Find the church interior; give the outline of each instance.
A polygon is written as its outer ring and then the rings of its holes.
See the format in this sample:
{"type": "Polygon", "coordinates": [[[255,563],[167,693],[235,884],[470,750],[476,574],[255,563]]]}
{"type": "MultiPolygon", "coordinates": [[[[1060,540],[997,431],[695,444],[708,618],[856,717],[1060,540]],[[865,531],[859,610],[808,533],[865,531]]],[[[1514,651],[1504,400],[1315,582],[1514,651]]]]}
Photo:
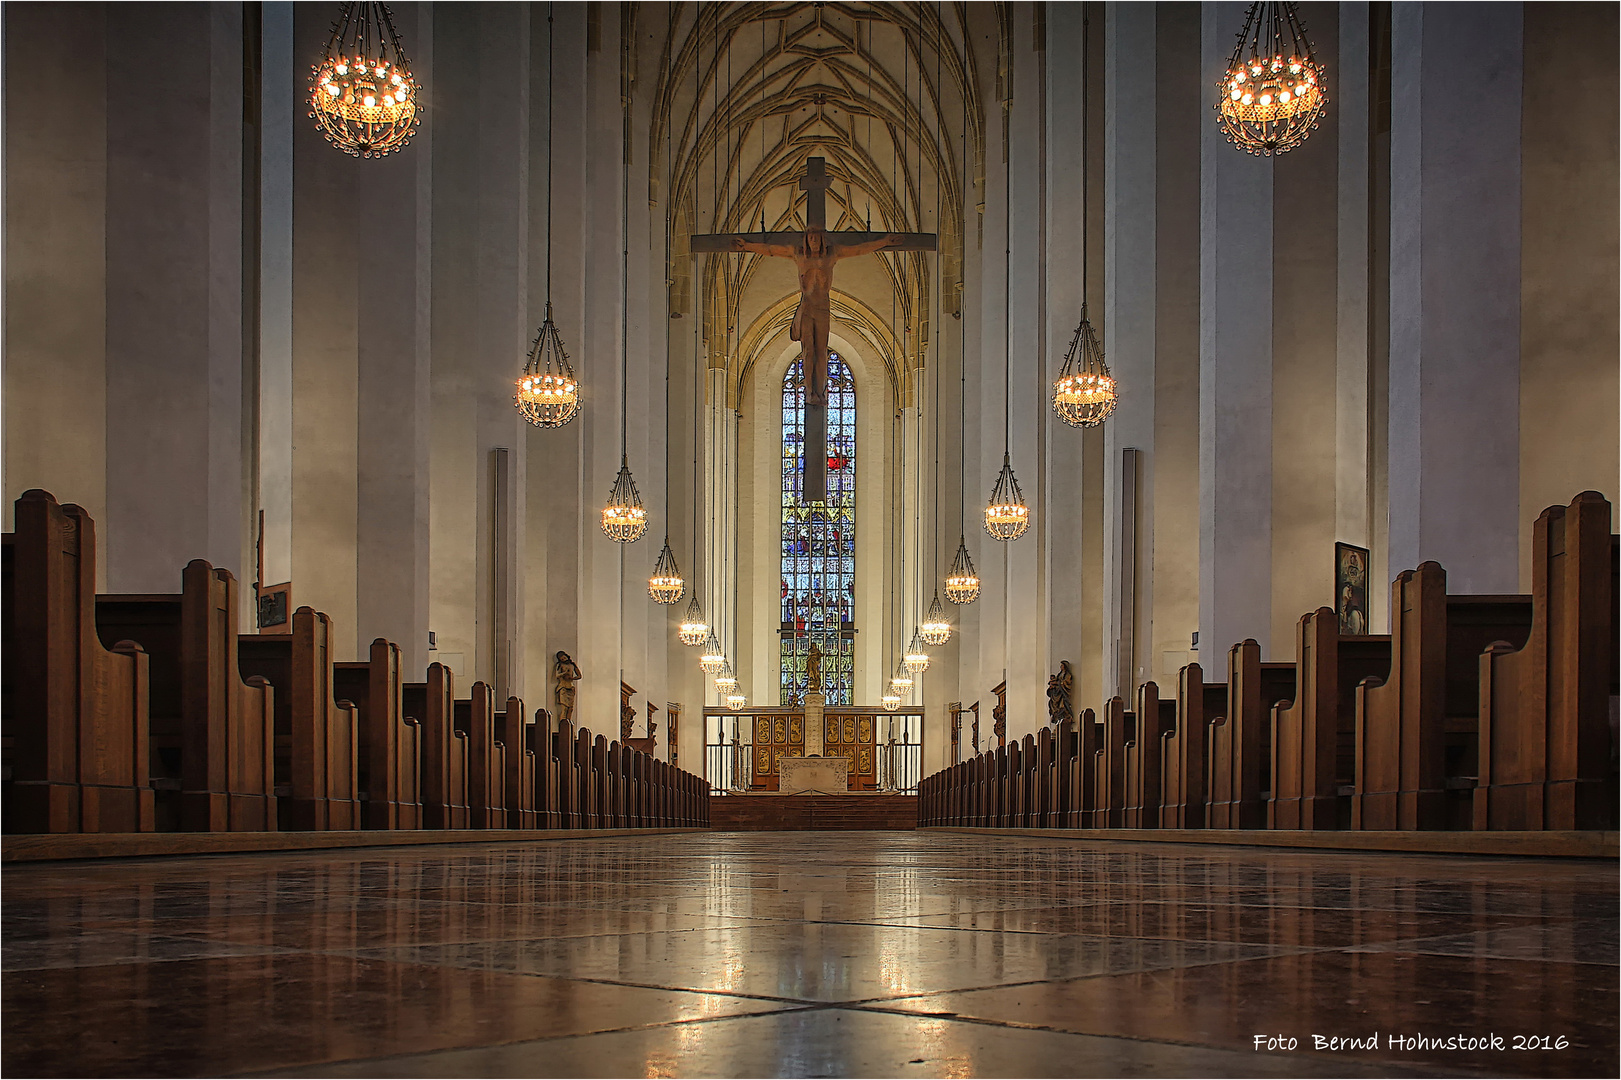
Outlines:
{"type": "Polygon", "coordinates": [[[0,1069],[14,1076],[1614,1076],[1621,1061],[1617,867],[1621,414],[1621,6],[1571,3],[358,2],[10,5],[0,8],[3,146],[3,1034],[0,1069]]]}

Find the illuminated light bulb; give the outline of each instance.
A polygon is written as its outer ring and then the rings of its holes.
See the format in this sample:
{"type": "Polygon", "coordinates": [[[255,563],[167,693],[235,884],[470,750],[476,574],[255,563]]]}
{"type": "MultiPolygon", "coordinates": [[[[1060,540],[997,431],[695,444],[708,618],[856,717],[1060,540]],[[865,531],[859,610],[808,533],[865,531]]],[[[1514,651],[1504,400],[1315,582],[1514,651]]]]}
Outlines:
{"type": "Polygon", "coordinates": [[[726,662],[726,658],[721,648],[717,637],[711,628],[704,646],[704,650],[700,656],[699,666],[706,674],[713,675],[719,673],[726,662]]]}
{"type": "Polygon", "coordinates": [[[702,608],[695,589],[679,629],[679,638],[683,644],[693,647],[704,645],[709,635],[709,626],[705,620],[702,608]]]}

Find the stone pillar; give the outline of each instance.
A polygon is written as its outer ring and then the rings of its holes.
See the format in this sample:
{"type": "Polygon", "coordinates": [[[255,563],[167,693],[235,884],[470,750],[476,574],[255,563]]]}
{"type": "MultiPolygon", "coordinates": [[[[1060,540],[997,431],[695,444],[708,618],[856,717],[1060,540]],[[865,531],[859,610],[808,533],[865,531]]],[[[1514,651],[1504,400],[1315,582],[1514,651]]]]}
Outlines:
{"type": "Polygon", "coordinates": [[[106,588],[118,592],[170,592],[186,562],[199,556],[242,576],[242,356],[242,11],[238,4],[197,8],[108,7],[107,36],[119,44],[107,54],[107,110],[106,241],[107,441],[106,588]]]}
{"type": "MultiPolygon", "coordinates": [[[[4,8],[5,273],[4,523],[10,530],[14,500],[29,488],[46,488],[61,501],[81,504],[97,522],[104,538],[97,551],[99,581],[106,583],[107,551],[116,540],[106,528],[107,369],[105,200],[108,180],[105,57],[106,16],[102,5],[15,5],[4,8]]],[[[172,591],[178,579],[178,566],[164,588],[172,591]]]]}
{"type": "MultiPolygon", "coordinates": [[[[304,85],[296,78],[305,60],[294,50],[294,5],[288,1],[262,5],[258,146],[258,321],[256,457],[257,473],[257,510],[264,513],[263,555],[266,585],[290,581],[293,571],[293,447],[294,385],[293,370],[294,188],[294,137],[296,125],[309,121],[302,106],[304,85]]],[[[250,613],[253,605],[243,604],[244,615],[250,613]]],[[[258,627],[250,617],[250,632],[258,627]]]]}
{"type": "Polygon", "coordinates": [[[1201,61],[1200,9],[1190,3],[1157,7],[1155,38],[1160,78],[1156,89],[1154,135],[1156,146],[1154,226],[1154,435],[1144,494],[1144,513],[1152,522],[1152,559],[1139,561],[1139,574],[1146,572],[1150,593],[1148,655],[1137,662],[1139,680],[1150,678],[1170,688],[1181,665],[1191,659],[1188,651],[1200,617],[1200,235],[1201,183],[1198,169],[1204,127],[1211,122],[1208,84],[1201,61]]]}
{"type": "MultiPolygon", "coordinates": [[[[1200,660],[1211,682],[1225,678],[1226,650],[1232,642],[1255,636],[1268,657],[1272,610],[1270,590],[1263,586],[1272,573],[1272,374],[1273,259],[1271,162],[1230,146],[1218,126],[1207,116],[1201,135],[1200,446],[1200,660]]],[[[1242,26],[1246,5],[1225,1],[1202,7],[1202,67],[1208,72],[1220,72],[1230,55],[1235,28],[1242,26]]]]}
{"type": "MultiPolygon", "coordinates": [[[[1333,606],[1334,554],[1338,476],[1336,436],[1338,373],[1338,144],[1341,109],[1331,102],[1317,129],[1300,146],[1273,159],[1272,306],[1272,401],[1270,618],[1271,658],[1293,659],[1296,623],[1301,615],[1323,605],[1333,606]]],[[[1313,47],[1338,74],[1337,5],[1323,4],[1303,10],[1313,47]]],[[[1364,459],[1351,466],[1366,475],[1364,459]]]]}
{"type": "Polygon", "coordinates": [[[1152,5],[1116,7],[1108,18],[1105,44],[1108,111],[1104,129],[1107,200],[1104,235],[1106,273],[1103,309],[1092,308],[1094,326],[1106,331],[1101,343],[1121,395],[1115,412],[1105,426],[1104,500],[1105,574],[1101,687],[1084,687],[1086,703],[1119,695],[1130,701],[1136,681],[1154,677],[1148,654],[1153,633],[1153,556],[1156,388],[1156,297],[1157,123],[1158,83],[1175,67],[1140,62],[1156,51],[1158,8],[1152,5]],[[1132,507],[1123,501],[1124,451],[1130,447],[1140,452],[1132,507]],[[1136,540],[1129,563],[1123,545],[1123,527],[1134,530],[1136,540]],[[1122,565],[1134,566],[1135,589],[1122,575],[1122,565]],[[1130,665],[1129,675],[1121,677],[1123,663],[1130,665]]]}
{"type": "Polygon", "coordinates": [[[1393,11],[1392,62],[1389,477],[1391,572],[1433,559],[1446,567],[1452,592],[1509,593],[1519,588],[1520,483],[1521,185],[1522,6],[1517,3],[1437,5],[1401,2],[1393,11]]]}
{"type": "MultiPolygon", "coordinates": [[[[434,123],[426,120],[407,148],[380,160],[360,163],[366,168],[353,205],[367,253],[357,275],[356,581],[357,593],[355,649],[362,657],[377,636],[396,642],[402,648],[402,669],[410,679],[421,678],[428,662],[431,375],[431,322],[433,310],[431,230],[434,123]]],[[[425,89],[421,107],[434,111],[435,77],[432,4],[397,8],[394,16],[415,75],[425,89]]],[[[504,701],[509,689],[497,683],[495,700],[504,701]]]]}

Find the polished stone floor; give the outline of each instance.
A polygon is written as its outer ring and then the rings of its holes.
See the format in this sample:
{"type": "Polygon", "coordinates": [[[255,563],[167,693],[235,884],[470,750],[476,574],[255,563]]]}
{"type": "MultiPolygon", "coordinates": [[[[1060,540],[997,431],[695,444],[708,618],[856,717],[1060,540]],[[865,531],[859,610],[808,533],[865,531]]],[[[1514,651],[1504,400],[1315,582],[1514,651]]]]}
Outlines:
{"type": "Polygon", "coordinates": [[[14,865],[3,871],[3,1047],[5,1075],[620,1076],[1166,1076],[1617,1075],[1617,868],[1615,863],[1332,853],[918,833],[704,834],[343,852],[14,865]],[[1367,1039],[1377,1048],[1317,1049],[1313,1036],[1367,1039]],[[1443,1040],[1495,1037],[1503,1049],[1451,1049],[1443,1040]],[[1440,1048],[1389,1044],[1392,1035],[1442,1040],[1440,1048]]]}

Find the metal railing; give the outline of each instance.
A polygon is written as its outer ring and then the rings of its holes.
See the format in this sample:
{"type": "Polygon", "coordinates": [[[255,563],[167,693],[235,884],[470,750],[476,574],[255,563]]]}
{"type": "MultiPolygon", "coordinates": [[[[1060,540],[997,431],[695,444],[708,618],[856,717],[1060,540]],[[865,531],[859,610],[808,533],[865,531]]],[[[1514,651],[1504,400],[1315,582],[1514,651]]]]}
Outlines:
{"type": "MultiPolygon", "coordinates": [[[[749,792],[754,772],[754,721],[756,716],[803,715],[796,709],[777,707],[734,712],[706,707],[705,712],[704,777],[708,780],[712,795],[749,792]]],[[[875,743],[878,791],[915,794],[922,777],[922,740],[924,716],[923,712],[887,712],[880,709],[841,707],[836,710],[841,715],[852,713],[872,715],[878,728],[875,743]]]]}

